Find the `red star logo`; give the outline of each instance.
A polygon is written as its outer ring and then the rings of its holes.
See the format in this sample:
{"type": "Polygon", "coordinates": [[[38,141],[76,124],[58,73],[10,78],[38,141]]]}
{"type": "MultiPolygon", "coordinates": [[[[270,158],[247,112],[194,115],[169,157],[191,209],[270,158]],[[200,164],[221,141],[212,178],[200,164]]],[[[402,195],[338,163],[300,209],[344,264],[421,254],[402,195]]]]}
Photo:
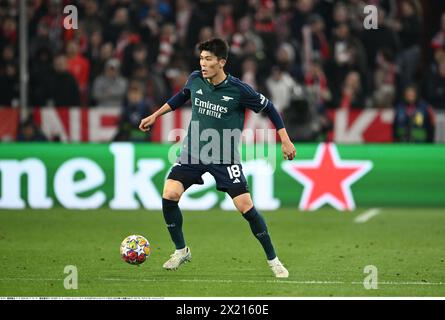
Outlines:
{"type": "Polygon", "coordinates": [[[282,167],[285,171],[299,182],[304,185],[304,189],[299,206],[301,210],[316,210],[325,204],[329,204],[339,210],[352,210],[356,208],[351,190],[351,185],[372,169],[372,161],[341,160],[336,147],[334,144],[320,144],[317,149],[314,160],[283,162],[282,167]]]}

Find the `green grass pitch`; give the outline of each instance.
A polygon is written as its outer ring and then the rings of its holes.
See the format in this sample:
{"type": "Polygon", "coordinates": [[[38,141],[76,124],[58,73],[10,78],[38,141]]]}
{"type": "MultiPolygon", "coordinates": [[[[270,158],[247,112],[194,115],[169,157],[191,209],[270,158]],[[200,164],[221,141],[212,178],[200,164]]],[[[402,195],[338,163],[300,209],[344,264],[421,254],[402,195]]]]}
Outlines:
{"type": "Polygon", "coordinates": [[[248,224],[238,213],[213,210],[202,212],[184,212],[184,228],[186,240],[192,251],[192,262],[186,264],[176,271],[164,271],[161,266],[173,250],[161,213],[150,211],[114,211],[106,209],[86,211],[75,211],[62,209],[14,211],[0,210],[0,297],[20,296],[161,297],[294,297],[365,296],[370,297],[445,296],[445,209],[382,209],[379,215],[362,224],[355,223],[354,218],[367,210],[363,208],[351,213],[340,213],[330,209],[323,209],[310,213],[300,212],[296,209],[281,209],[275,212],[263,212],[278,255],[291,272],[288,279],[276,280],[267,266],[262,248],[250,231],[248,224]],[[142,234],[148,238],[152,246],[150,259],[140,266],[127,265],[119,256],[119,243],[130,234],[142,234]],[[64,267],[72,264],[78,269],[78,290],[64,289],[64,267]],[[377,267],[378,289],[366,290],[363,284],[366,275],[364,269],[368,264],[377,267]]]}

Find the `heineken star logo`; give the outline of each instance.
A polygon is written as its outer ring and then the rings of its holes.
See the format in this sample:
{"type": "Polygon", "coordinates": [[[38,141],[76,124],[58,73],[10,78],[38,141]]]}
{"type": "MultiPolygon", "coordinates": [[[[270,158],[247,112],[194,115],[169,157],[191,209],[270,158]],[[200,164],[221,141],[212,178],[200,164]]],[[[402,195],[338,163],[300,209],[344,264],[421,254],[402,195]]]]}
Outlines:
{"type": "Polygon", "coordinates": [[[283,170],[304,186],[304,190],[300,200],[299,207],[302,210],[315,210],[326,204],[328,204],[341,211],[355,209],[355,203],[351,189],[351,185],[353,184],[371,170],[373,166],[372,161],[362,160],[342,160],[335,145],[331,144],[320,144],[317,149],[314,160],[298,160],[290,162],[283,162],[282,166],[283,170]]]}

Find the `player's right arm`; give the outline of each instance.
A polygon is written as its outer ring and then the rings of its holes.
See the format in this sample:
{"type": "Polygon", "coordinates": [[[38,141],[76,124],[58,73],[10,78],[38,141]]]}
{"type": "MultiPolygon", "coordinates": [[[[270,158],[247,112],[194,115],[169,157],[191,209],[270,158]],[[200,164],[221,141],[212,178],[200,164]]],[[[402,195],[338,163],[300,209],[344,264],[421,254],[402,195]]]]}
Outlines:
{"type": "Polygon", "coordinates": [[[190,90],[186,87],[168,100],[162,107],[148,117],[142,119],[140,124],[139,129],[144,132],[149,132],[150,128],[155,122],[157,118],[167,113],[175,110],[180,107],[187,102],[190,98],[190,90]]]}
{"type": "Polygon", "coordinates": [[[142,119],[139,126],[139,129],[144,132],[148,132],[149,131],[151,127],[155,122],[158,117],[171,111],[172,111],[172,109],[168,103],[165,103],[162,107],[148,117],[142,119]]]}
{"type": "Polygon", "coordinates": [[[159,109],[151,115],[147,117],[142,119],[140,124],[139,129],[144,132],[149,132],[150,128],[155,122],[158,117],[171,111],[173,111],[185,104],[190,98],[191,94],[190,90],[191,84],[194,79],[200,75],[200,71],[193,71],[190,75],[183,89],[176,94],[172,97],[159,109]]]}

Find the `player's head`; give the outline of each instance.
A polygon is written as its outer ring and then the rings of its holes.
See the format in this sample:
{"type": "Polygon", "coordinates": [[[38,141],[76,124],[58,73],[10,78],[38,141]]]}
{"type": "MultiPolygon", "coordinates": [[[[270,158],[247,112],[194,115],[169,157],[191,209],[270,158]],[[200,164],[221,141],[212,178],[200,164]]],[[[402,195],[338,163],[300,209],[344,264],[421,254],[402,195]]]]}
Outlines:
{"type": "Polygon", "coordinates": [[[200,43],[198,47],[200,54],[200,64],[202,73],[205,78],[213,78],[222,71],[227,61],[228,53],[229,48],[227,43],[223,40],[218,38],[214,38],[200,43]]]}

